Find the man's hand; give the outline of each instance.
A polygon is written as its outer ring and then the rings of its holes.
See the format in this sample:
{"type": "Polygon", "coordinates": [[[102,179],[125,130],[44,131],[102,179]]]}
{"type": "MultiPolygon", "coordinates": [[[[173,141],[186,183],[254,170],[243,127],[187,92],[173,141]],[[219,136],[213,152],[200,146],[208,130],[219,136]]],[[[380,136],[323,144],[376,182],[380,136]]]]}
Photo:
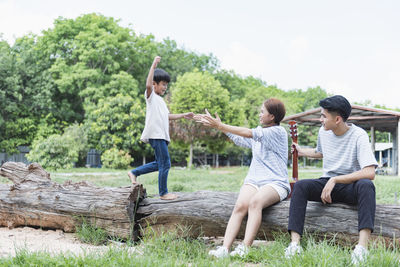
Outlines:
{"type": "Polygon", "coordinates": [[[332,203],[331,194],[331,193],[333,189],[336,184],[335,178],[331,177],[326,184],[322,191],[321,195],[321,199],[324,204],[331,203],[332,203]]]}
{"type": "Polygon", "coordinates": [[[305,156],[302,149],[300,145],[298,145],[298,143],[293,142],[291,148],[291,152],[293,155],[294,151],[295,148],[298,152],[298,156],[305,156]]]}

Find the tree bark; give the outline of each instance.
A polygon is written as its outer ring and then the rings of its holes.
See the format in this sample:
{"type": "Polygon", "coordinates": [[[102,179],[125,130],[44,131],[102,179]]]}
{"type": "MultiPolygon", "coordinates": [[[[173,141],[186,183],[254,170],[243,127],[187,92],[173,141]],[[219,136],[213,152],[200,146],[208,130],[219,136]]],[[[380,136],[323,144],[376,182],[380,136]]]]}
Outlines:
{"type": "MultiPolygon", "coordinates": [[[[49,174],[37,164],[9,163],[4,164],[0,169],[0,175],[8,178],[14,184],[0,184],[0,226],[14,227],[23,226],[30,226],[55,229],[62,229],[67,232],[75,232],[75,227],[84,219],[98,227],[105,229],[109,235],[115,236],[126,239],[138,237],[135,229],[162,231],[169,230],[177,230],[186,236],[223,236],[229,219],[236,201],[237,193],[227,192],[200,191],[192,193],[177,193],[180,198],[170,201],[161,200],[157,198],[145,198],[145,191],[141,185],[136,185],[131,187],[103,188],[97,187],[86,182],[58,184],[52,181],[49,174]]],[[[305,225],[305,231],[316,233],[322,236],[334,236],[339,243],[347,243],[356,241],[358,237],[358,218],[357,207],[343,204],[336,204],[324,205],[318,202],[308,202],[305,225]]],[[[400,231],[400,206],[390,205],[377,205],[374,236],[383,236],[387,242],[396,238],[399,243],[400,231]]],[[[280,231],[287,232],[287,228],[289,209],[289,201],[284,201],[263,210],[262,221],[258,237],[265,238],[272,238],[272,232],[280,231]]],[[[246,222],[244,220],[238,238],[243,237],[246,222]]]]}
{"type": "Polygon", "coordinates": [[[109,235],[124,238],[129,238],[133,235],[134,227],[134,211],[139,200],[145,197],[145,191],[141,185],[113,188],[109,187],[101,188],[84,181],[76,183],[68,181],[62,185],[54,182],[50,178],[50,174],[43,169],[40,165],[35,163],[28,165],[22,163],[6,162],[0,169],[0,175],[10,179],[14,184],[0,184],[0,226],[5,226],[11,228],[21,226],[29,226],[64,230],[66,232],[74,232],[76,226],[84,220],[106,231],[109,235]]]}
{"type": "Polygon", "coordinates": [[[189,156],[187,168],[188,166],[189,170],[192,166],[193,162],[193,142],[191,142],[189,148],[189,156]]]}
{"type": "MultiPolygon", "coordinates": [[[[187,236],[223,236],[237,197],[238,193],[224,192],[199,191],[194,193],[178,193],[179,199],[172,201],[165,201],[147,198],[140,202],[137,214],[138,223],[145,231],[149,227],[157,231],[177,229],[177,225],[188,226],[177,230],[182,230],[187,236]]],[[[338,242],[348,244],[358,240],[358,216],[357,207],[344,204],[337,204],[323,205],[322,203],[309,201],[307,208],[304,231],[322,236],[334,237],[338,242]]],[[[377,205],[374,236],[381,236],[390,242],[395,238],[400,242],[400,206],[388,205],[377,205]]],[[[290,201],[286,200],[263,210],[262,221],[258,234],[258,238],[273,238],[272,232],[287,232],[288,217],[290,201]]],[[[244,220],[237,238],[243,238],[246,220],[244,220]]]]}

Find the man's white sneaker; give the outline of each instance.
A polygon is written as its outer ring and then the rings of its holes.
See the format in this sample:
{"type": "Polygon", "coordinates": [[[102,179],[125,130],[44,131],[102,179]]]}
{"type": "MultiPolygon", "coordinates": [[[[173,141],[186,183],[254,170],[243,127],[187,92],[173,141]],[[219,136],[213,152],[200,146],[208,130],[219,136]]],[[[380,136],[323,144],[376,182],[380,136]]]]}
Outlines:
{"type": "Polygon", "coordinates": [[[285,250],[285,257],[288,259],[292,257],[301,253],[302,251],[302,249],[300,245],[296,243],[292,242],[291,242],[287,248],[285,250]]]}
{"type": "Polygon", "coordinates": [[[238,245],[235,249],[235,250],[230,253],[231,256],[235,256],[244,257],[248,254],[249,250],[249,248],[242,243],[238,245]]]}
{"type": "Polygon", "coordinates": [[[365,260],[368,255],[368,253],[367,249],[360,245],[356,245],[356,246],[353,252],[352,253],[351,258],[352,264],[357,265],[365,261],[365,260]]]}
{"type": "Polygon", "coordinates": [[[217,258],[221,258],[229,256],[228,251],[228,249],[226,247],[222,246],[218,246],[215,250],[211,250],[209,251],[209,255],[213,256],[217,258]]]}

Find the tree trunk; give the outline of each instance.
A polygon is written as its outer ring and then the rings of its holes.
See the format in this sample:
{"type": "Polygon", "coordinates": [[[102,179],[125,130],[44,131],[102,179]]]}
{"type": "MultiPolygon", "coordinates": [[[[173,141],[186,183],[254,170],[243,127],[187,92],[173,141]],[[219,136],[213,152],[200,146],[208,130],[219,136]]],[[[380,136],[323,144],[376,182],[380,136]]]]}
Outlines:
{"type": "Polygon", "coordinates": [[[189,153],[188,166],[186,166],[190,169],[192,167],[193,161],[193,143],[190,143],[189,149],[189,153]]]}
{"type": "Polygon", "coordinates": [[[146,163],[146,157],[144,154],[142,157],[142,162],[144,166],[146,163]]]}
{"type": "MultiPolygon", "coordinates": [[[[223,192],[199,191],[194,193],[177,193],[180,197],[175,201],[165,201],[147,198],[140,202],[137,214],[138,222],[144,230],[150,227],[154,230],[184,230],[176,225],[188,226],[183,234],[190,236],[223,236],[237,197],[238,193],[223,192]]],[[[320,236],[334,237],[338,243],[349,244],[358,240],[358,218],[357,207],[344,204],[336,204],[324,205],[318,202],[308,202],[305,224],[305,231],[315,233],[320,236]]],[[[377,204],[374,237],[382,236],[389,242],[396,238],[400,242],[400,206],[378,205],[377,204]]],[[[278,231],[287,232],[288,217],[290,201],[286,200],[263,210],[262,221],[258,234],[258,238],[273,238],[272,231],[278,231]]],[[[243,238],[246,223],[244,219],[237,238],[243,238]]]]}
{"type": "MultiPolygon", "coordinates": [[[[0,184],[0,226],[14,227],[23,226],[31,226],[55,229],[62,229],[67,232],[75,232],[75,226],[80,224],[83,218],[95,225],[106,230],[108,234],[126,239],[136,236],[135,228],[147,230],[150,226],[153,230],[181,230],[185,236],[223,236],[237,197],[237,193],[223,192],[202,191],[191,193],[178,193],[179,199],[171,201],[165,201],[158,198],[145,198],[145,191],[141,185],[136,185],[131,187],[103,188],[96,187],[86,182],[73,183],[67,182],[61,185],[51,181],[49,174],[37,164],[26,165],[22,163],[15,163],[7,162],[0,169],[0,175],[8,178],[13,184],[0,184]]],[[[341,243],[354,242],[358,237],[358,219],[357,207],[343,204],[336,204],[324,205],[318,202],[308,202],[305,225],[305,231],[316,233],[320,235],[335,236],[335,240],[341,243]]],[[[388,241],[399,240],[400,234],[400,206],[390,205],[377,205],[374,236],[382,236],[388,241]]],[[[257,236],[272,238],[271,231],[278,231],[287,232],[287,228],[289,209],[289,201],[284,201],[263,210],[261,226],[257,236]]],[[[245,221],[237,237],[243,238],[245,221]]]]}
{"type": "Polygon", "coordinates": [[[219,154],[216,154],[216,166],[214,167],[219,168],[219,154]]]}
{"type": "Polygon", "coordinates": [[[0,175],[10,179],[14,184],[0,184],[0,226],[6,226],[10,228],[21,226],[30,226],[55,229],[62,229],[66,232],[74,232],[76,227],[84,220],[106,231],[109,235],[129,239],[134,233],[134,211],[139,200],[145,198],[145,191],[141,185],[113,188],[109,187],[101,188],[84,181],[77,183],[72,183],[68,181],[62,185],[54,182],[50,178],[50,174],[43,169],[40,165],[35,163],[28,165],[22,163],[6,162],[0,169],[0,175]]]}

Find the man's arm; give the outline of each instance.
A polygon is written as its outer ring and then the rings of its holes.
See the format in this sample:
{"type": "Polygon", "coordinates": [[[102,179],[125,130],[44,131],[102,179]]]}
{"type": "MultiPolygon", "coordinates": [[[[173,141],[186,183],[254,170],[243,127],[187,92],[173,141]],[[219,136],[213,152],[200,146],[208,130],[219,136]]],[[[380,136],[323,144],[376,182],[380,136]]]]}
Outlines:
{"type": "Polygon", "coordinates": [[[169,115],[169,120],[175,120],[184,118],[187,119],[192,119],[194,115],[194,113],[192,112],[187,112],[189,113],[175,114],[169,114],[168,117],[169,115]]]}
{"type": "Polygon", "coordinates": [[[161,57],[160,56],[156,56],[151,66],[147,77],[146,84],[146,97],[149,98],[151,94],[152,90],[153,83],[154,71],[156,68],[161,59],[161,57]]]}
{"type": "Polygon", "coordinates": [[[368,179],[373,180],[375,177],[375,167],[376,166],[373,165],[365,167],[362,169],[349,174],[332,177],[329,179],[323,190],[321,195],[321,199],[324,204],[332,202],[331,197],[331,193],[334,187],[337,183],[348,184],[353,183],[361,179],[368,179]]]}
{"type": "MultiPolygon", "coordinates": [[[[298,152],[298,156],[302,156],[312,158],[316,158],[320,159],[323,158],[323,154],[319,152],[318,152],[313,148],[303,148],[297,144],[298,143],[293,142],[292,146],[295,146],[295,147],[298,152]]],[[[292,148],[292,154],[293,152],[293,147],[292,148]]]]}
{"type": "Polygon", "coordinates": [[[348,184],[353,183],[361,179],[367,179],[374,180],[375,176],[375,167],[376,166],[373,165],[365,167],[364,168],[358,171],[349,174],[333,177],[330,179],[334,179],[335,183],[337,183],[348,184]]]}

